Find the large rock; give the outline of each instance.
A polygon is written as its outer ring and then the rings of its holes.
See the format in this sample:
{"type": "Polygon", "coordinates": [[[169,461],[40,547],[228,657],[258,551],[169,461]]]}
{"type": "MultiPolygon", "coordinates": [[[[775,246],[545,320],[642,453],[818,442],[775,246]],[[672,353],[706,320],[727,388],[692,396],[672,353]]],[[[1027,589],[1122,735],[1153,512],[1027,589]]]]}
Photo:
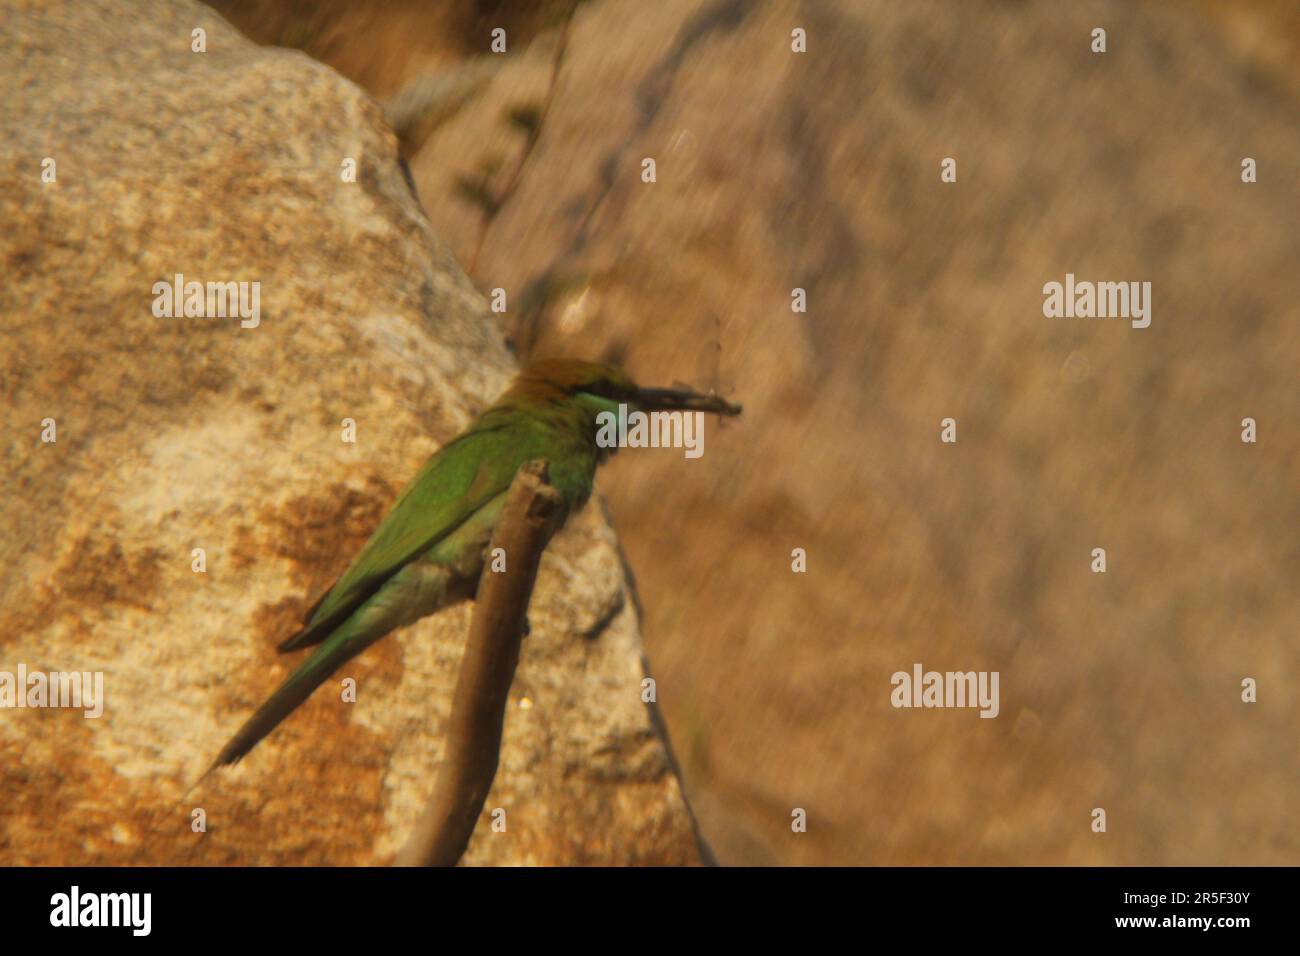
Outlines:
{"type": "MultiPolygon", "coordinates": [[[[298,53],[258,48],[198,3],[78,2],[12,6],[0,22],[0,71],[7,79],[0,126],[0,258],[7,278],[0,299],[0,357],[6,494],[0,517],[0,670],[103,671],[107,707],[99,720],[68,710],[0,710],[0,858],[9,863],[375,863],[388,861],[411,827],[430,789],[470,611],[466,606],[419,622],[376,645],[337,675],[357,679],[358,701],[346,704],[331,681],[236,768],[219,772],[178,802],[230,734],[299,659],[278,657],[273,647],[355,553],[404,482],[508,383],[514,364],[477,293],[431,230],[397,165],[396,144],[376,103],[330,69],[298,53]],[[155,318],[153,285],[181,273],[189,280],[260,282],[260,325],[227,318],[155,318]],[[207,833],[190,832],[191,808],[206,810],[207,833]],[[207,53],[190,52],[193,29],[205,29],[207,53]],[[341,181],[344,158],[357,160],[357,183],[341,181]],[[41,182],[43,158],[55,160],[57,181],[41,182]],[[194,548],[206,550],[206,574],[191,570],[194,548]],[[54,419],[57,441],[42,443],[42,420],[54,419]],[[343,442],[343,419],[355,421],[356,443],[343,442]]],[[[486,808],[507,810],[504,834],[481,826],[466,859],[473,863],[686,862],[697,859],[688,813],[643,703],[640,632],[614,535],[595,504],[556,539],[543,564],[507,721],[501,766],[486,808]]]]}
{"type": "MultiPolygon", "coordinates": [[[[1246,58],[1191,7],[1126,3],[661,2],[606,1],[579,5],[552,94],[557,35],[519,51],[475,102],[438,128],[411,163],[426,209],[480,286],[509,291],[511,333],[526,352],[620,352],[635,375],[711,384],[745,402],[745,419],[717,434],[689,482],[671,479],[669,459],[614,463],[605,486],[645,604],[648,649],[700,823],[724,862],[1190,864],[1279,864],[1298,858],[1297,661],[1297,368],[1300,364],[1296,63],[1246,58]],[[1001,715],[892,709],[890,676],[920,661],[930,668],[1001,672],[1001,715]],[[1153,325],[1044,318],[1042,286],[1066,275],[1153,283],[1153,325]],[[542,131],[512,188],[508,185],[527,141],[510,117],[548,103],[542,131]],[[1259,680],[1259,704],[1240,702],[1242,678],[1259,680]],[[1259,183],[1240,182],[1242,157],[1258,159],[1259,183]],[[1092,548],[1108,549],[1109,572],[1090,574],[1092,548]],[[808,549],[808,574],[790,573],[792,548],[808,549]],[[940,421],[958,420],[958,444],[940,444],[940,421]],[[1260,423],[1257,445],[1238,440],[1245,416],[1260,423]],[[1091,30],[1108,28],[1109,53],[1091,53],[1091,30]],[[1092,808],[1108,809],[1109,833],[1092,833],[1092,808]],[[958,183],[941,183],[940,161],[957,158],[958,183]],[[790,52],[792,28],[807,29],[807,54],[790,52]],[[808,290],[808,314],[791,313],[793,288],[808,290]],[[795,807],[808,811],[808,833],[790,832],[795,807]],[[658,182],[641,182],[643,158],[656,158],[658,182]]],[[[1233,5],[1261,37],[1280,34],[1255,5],[1233,5]]]]}

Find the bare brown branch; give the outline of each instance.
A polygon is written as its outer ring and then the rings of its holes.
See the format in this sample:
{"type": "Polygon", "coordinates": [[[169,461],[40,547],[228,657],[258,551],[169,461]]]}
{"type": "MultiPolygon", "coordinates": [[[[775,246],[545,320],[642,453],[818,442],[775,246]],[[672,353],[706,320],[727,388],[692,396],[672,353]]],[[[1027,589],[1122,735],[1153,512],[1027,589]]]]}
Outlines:
{"type": "Polygon", "coordinates": [[[434,791],[410,840],[397,857],[396,866],[454,866],[465,851],[493,781],[498,764],[506,702],[516,667],[529,603],[540,559],[562,516],[561,498],[547,479],[547,462],[538,460],[524,464],[513,481],[491,541],[489,556],[480,580],[472,624],[453,699],[445,757],[436,777],[434,791]],[[503,548],[507,562],[503,572],[492,571],[491,553],[503,548]]]}

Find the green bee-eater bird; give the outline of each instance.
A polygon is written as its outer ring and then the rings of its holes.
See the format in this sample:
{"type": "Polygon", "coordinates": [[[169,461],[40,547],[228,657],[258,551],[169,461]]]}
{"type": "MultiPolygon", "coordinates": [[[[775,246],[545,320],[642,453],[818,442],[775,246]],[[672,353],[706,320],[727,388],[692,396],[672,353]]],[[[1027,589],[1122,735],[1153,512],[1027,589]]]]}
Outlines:
{"type": "Polygon", "coordinates": [[[536,362],[520,374],[509,389],[463,433],[434,454],[407,487],[356,558],[324,597],[309,611],[303,628],[278,646],[282,653],[315,644],[321,645],[244,724],[216,758],[212,768],[238,761],[347,661],[387,633],[475,595],[490,537],[514,476],[525,462],[544,457],[549,463],[549,478],[562,500],[562,519],[582,506],[591,494],[596,466],[616,449],[598,444],[598,415],[604,411],[618,416],[620,403],[629,411],[695,411],[737,416],[742,409],[717,397],[684,390],[640,388],[618,369],[584,361],[554,359],[536,362]]]}

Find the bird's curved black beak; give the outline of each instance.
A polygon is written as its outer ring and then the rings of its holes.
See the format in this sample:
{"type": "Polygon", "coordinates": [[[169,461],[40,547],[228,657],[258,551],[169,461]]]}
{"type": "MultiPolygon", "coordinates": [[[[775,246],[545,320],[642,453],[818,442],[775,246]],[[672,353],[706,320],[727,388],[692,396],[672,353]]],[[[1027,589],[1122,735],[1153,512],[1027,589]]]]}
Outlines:
{"type": "Polygon", "coordinates": [[[742,409],[740,405],[730,403],[718,396],[699,393],[684,389],[650,388],[638,388],[633,400],[642,411],[664,411],[685,410],[706,412],[726,416],[736,416],[741,414],[742,409]]]}

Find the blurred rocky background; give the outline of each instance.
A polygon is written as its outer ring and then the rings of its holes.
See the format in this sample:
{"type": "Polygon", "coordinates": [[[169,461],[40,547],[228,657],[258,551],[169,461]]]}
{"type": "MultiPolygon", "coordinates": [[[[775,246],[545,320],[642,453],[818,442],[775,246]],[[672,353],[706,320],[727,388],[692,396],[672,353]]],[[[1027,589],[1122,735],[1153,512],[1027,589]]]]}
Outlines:
{"type": "MultiPolygon", "coordinates": [[[[647,652],[687,793],[708,842],[724,864],[1285,864],[1297,859],[1300,588],[1296,369],[1300,366],[1299,13],[1292,3],[920,0],[477,2],[212,3],[256,43],[299,48],[369,90],[395,128],[430,226],[483,294],[505,289],[508,311],[488,317],[519,358],[560,353],[617,360],[642,381],[684,381],[745,402],[744,418],[709,431],[704,457],[687,465],[673,452],[623,453],[598,480],[636,585],[647,652]],[[889,676],[918,662],[931,669],[1000,671],[1001,715],[988,721],[969,710],[894,710],[889,676]],[[1044,318],[1042,286],[1065,278],[1152,282],[1152,324],[1044,318]],[[939,442],[941,419],[957,419],[957,444],[939,442]],[[1259,442],[1240,442],[1242,418],[1258,421],[1259,442]],[[1259,703],[1240,701],[1245,677],[1259,681],[1259,703]],[[1242,158],[1258,161],[1258,183],[1241,182],[1242,158]],[[807,549],[808,572],[791,573],[793,548],[807,549]],[[943,158],[957,159],[957,183],[940,181],[943,158]],[[1095,547],[1107,549],[1107,573],[1090,572],[1095,547]],[[807,313],[791,312],[792,289],[807,290],[807,313]],[[1095,807],[1106,809],[1108,833],[1091,832],[1095,807]],[[793,29],[807,31],[807,53],[791,52],[793,29]],[[807,811],[807,833],[791,832],[794,808],[807,811]],[[506,53],[489,52],[496,28],[506,30],[506,53]],[[643,159],[655,159],[657,182],[641,181],[643,159]],[[1091,51],[1096,27],[1106,29],[1107,52],[1091,51]]],[[[389,277],[358,248],[349,267],[389,277]]],[[[267,104],[295,91],[267,86],[267,104]]]]}

